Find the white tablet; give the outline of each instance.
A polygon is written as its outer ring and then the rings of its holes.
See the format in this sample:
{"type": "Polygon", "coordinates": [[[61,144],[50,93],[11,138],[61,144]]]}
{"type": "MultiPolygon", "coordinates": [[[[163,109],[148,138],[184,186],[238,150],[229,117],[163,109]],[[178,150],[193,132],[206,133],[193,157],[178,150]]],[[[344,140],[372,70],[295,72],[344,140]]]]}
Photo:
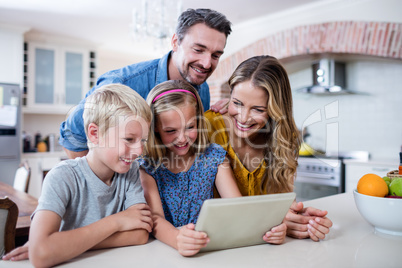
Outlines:
{"type": "Polygon", "coordinates": [[[204,201],[194,230],[206,232],[210,240],[206,247],[201,249],[201,252],[247,246],[266,243],[262,238],[265,233],[275,226],[281,224],[292,203],[297,194],[293,193],[271,194],[265,195],[217,199],[211,199],[204,201]]]}

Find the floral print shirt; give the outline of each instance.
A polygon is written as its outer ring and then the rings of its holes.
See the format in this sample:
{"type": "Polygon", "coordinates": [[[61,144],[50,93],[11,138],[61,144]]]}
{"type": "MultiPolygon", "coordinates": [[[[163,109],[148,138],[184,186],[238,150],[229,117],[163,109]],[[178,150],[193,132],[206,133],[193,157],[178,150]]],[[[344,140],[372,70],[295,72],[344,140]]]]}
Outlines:
{"type": "Polygon", "coordinates": [[[197,156],[191,168],[187,171],[178,173],[174,173],[167,169],[163,164],[155,170],[155,167],[150,164],[146,157],[137,159],[144,170],[154,178],[157,184],[163,207],[165,218],[176,227],[182,226],[191,223],[196,223],[203,201],[214,197],[214,188],[215,178],[218,171],[218,166],[225,160],[226,152],[219,144],[211,144],[202,154],[197,156]]]}

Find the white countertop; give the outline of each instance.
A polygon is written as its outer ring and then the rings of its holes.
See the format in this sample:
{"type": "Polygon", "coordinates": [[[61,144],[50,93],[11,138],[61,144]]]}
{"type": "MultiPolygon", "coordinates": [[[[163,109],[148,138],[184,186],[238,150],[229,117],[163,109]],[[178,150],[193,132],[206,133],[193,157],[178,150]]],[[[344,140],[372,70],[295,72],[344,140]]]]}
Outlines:
{"type": "Polygon", "coordinates": [[[63,151],[45,152],[36,152],[24,153],[20,156],[23,158],[37,158],[52,157],[56,157],[64,159],[66,159],[68,158],[66,153],[65,153],[63,149],[63,151]]]}
{"type": "MultiPolygon", "coordinates": [[[[334,224],[329,234],[325,240],[317,242],[307,239],[300,240],[287,237],[285,243],[281,245],[272,245],[268,244],[199,254],[193,257],[183,257],[175,250],[157,240],[150,240],[146,245],[125,247],[112,249],[91,251],[85,253],[59,267],[183,267],[290,267],[317,267],[321,268],[336,267],[402,267],[401,256],[402,250],[402,237],[386,235],[375,232],[373,227],[362,218],[356,207],[352,193],[346,193],[304,202],[306,206],[312,206],[329,211],[329,216],[334,224]]],[[[29,261],[15,262],[0,261],[0,267],[32,267],[29,261]]]]}
{"type": "Polygon", "coordinates": [[[398,169],[399,163],[399,159],[395,158],[390,158],[386,159],[382,158],[373,158],[375,159],[366,160],[346,159],[342,161],[346,164],[365,165],[371,166],[376,165],[384,166],[388,166],[392,168],[398,169]]]}

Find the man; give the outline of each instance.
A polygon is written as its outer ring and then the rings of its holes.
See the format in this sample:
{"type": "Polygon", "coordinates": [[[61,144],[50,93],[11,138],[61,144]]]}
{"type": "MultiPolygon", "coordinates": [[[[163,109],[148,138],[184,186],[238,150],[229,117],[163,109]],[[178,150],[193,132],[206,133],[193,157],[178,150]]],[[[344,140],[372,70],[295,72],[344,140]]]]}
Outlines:
{"type": "MultiPolygon", "coordinates": [[[[106,73],[99,77],[96,86],[89,91],[86,96],[90,95],[95,90],[101,86],[106,84],[117,83],[123,84],[128,86],[137,92],[145,99],[152,88],[159,83],[169,80],[185,80],[193,85],[199,92],[205,110],[209,109],[210,96],[208,84],[205,81],[213,72],[216,68],[219,61],[220,57],[224,52],[227,38],[231,31],[231,22],[221,13],[208,9],[188,9],[182,13],[178,19],[178,24],[175,33],[172,38],[172,50],[162,58],[134,64],[115,70],[106,73]]],[[[86,155],[88,151],[87,142],[84,130],[82,117],[85,100],[84,98],[68,118],[60,125],[60,138],[59,142],[64,148],[69,158],[73,158],[86,155]]]]}

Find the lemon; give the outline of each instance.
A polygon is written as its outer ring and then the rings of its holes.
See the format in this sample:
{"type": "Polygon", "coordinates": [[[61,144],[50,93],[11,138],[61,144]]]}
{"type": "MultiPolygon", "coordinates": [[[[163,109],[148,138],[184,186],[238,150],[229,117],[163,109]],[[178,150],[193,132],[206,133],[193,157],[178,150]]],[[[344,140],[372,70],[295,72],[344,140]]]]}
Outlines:
{"type": "Polygon", "coordinates": [[[309,156],[313,154],[315,150],[310,146],[307,143],[303,142],[302,141],[299,151],[299,155],[304,156],[309,156]]]}

